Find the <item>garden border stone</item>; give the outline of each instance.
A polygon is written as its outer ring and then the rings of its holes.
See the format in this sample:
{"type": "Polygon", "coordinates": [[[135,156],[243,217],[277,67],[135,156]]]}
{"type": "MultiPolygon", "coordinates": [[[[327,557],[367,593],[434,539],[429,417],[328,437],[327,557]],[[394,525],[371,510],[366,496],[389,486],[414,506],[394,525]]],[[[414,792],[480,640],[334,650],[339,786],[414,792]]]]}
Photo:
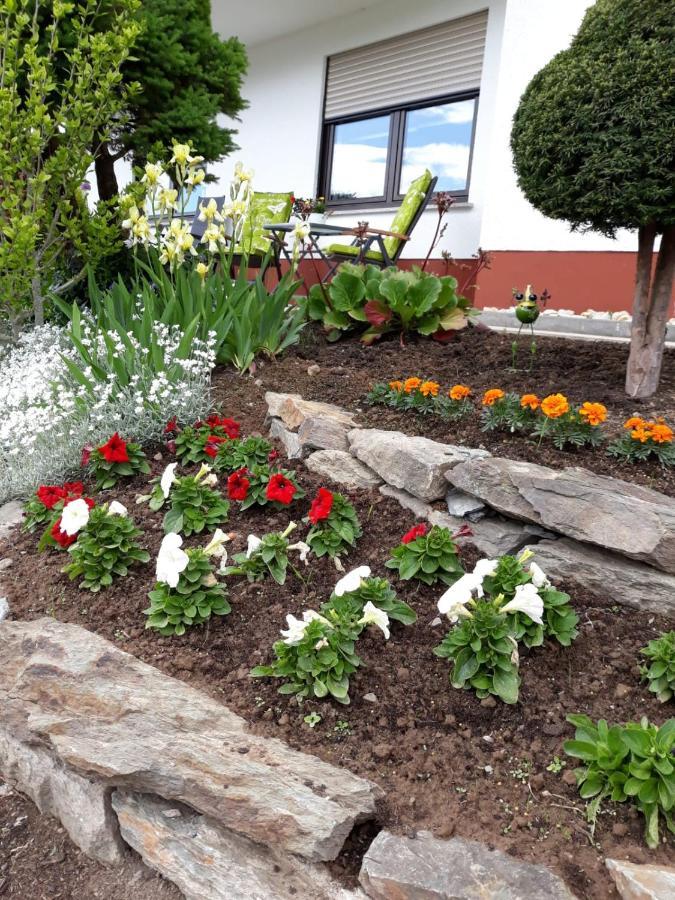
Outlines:
{"type": "Polygon", "coordinates": [[[675,895],[675,868],[648,864],[634,864],[627,861],[608,858],[605,862],[607,868],[623,900],[671,900],[675,895]]]}

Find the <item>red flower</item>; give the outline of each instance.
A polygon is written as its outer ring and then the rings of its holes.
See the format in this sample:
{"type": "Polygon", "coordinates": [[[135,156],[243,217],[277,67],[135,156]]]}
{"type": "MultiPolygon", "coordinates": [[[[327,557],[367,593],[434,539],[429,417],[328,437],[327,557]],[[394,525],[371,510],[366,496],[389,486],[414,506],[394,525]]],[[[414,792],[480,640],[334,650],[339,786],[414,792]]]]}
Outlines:
{"type": "Polygon", "coordinates": [[[92,448],[87,444],[82,450],[81,457],[81,467],[86,467],[89,463],[92,451],[92,448]]]}
{"type": "Polygon", "coordinates": [[[64,483],[63,488],[67,495],[67,499],[76,499],[82,496],[84,492],[84,487],[83,483],[78,481],[79,482],[68,482],[64,483]]]}
{"type": "Polygon", "coordinates": [[[166,443],[166,447],[169,452],[175,454],[176,450],[176,442],[173,440],[171,440],[166,443]]]}
{"type": "Polygon", "coordinates": [[[228,497],[232,500],[242,501],[246,499],[250,485],[250,480],[245,476],[249,472],[245,467],[229,475],[227,482],[227,491],[228,497]]]}
{"type": "Polygon", "coordinates": [[[209,435],[204,447],[204,451],[209,457],[215,458],[217,454],[219,445],[226,442],[229,439],[216,435],[209,435]]]}
{"type": "Polygon", "coordinates": [[[57,486],[47,486],[43,485],[38,488],[36,494],[37,498],[47,509],[51,509],[60,501],[65,499],[66,495],[64,488],[57,486]]]}
{"type": "Polygon", "coordinates": [[[224,430],[226,435],[231,439],[235,439],[239,437],[240,433],[240,424],[231,418],[222,418],[215,414],[210,416],[206,419],[206,423],[212,428],[220,427],[224,430]]]}
{"type": "Polygon", "coordinates": [[[97,448],[107,462],[116,463],[123,463],[129,461],[126,442],[115,432],[107,443],[97,448]]]}
{"type": "Polygon", "coordinates": [[[177,417],[175,416],[168,421],[166,426],[164,430],[164,434],[173,434],[177,432],[178,428],[177,421],[177,417]]]}
{"type": "Polygon", "coordinates": [[[410,543],[418,538],[426,535],[427,531],[427,526],[423,523],[413,526],[401,539],[401,543],[406,544],[410,543]]]}
{"type": "Polygon", "coordinates": [[[308,516],[310,521],[315,525],[320,521],[327,519],[329,516],[333,505],[334,497],[332,492],[322,487],[318,489],[317,495],[312,501],[310,510],[308,516]]]}
{"type": "Polygon", "coordinates": [[[470,526],[464,523],[456,533],[452,535],[453,539],[464,537],[470,537],[474,534],[470,526]]]}
{"type": "Polygon", "coordinates": [[[197,430],[204,426],[205,423],[201,420],[198,420],[194,422],[193,427],[196,431],[197,430]]]}
{"type": "Polygon", "coordinates": [[[290,505],[296,491],[296,487],[290,480],[280,473],[276,473],[271,477],[266,489],[266,498],[271,501],[276,501],[284,505],[290,505]]]}
{"type": "Polygon", "coordinates": [[[58,545],[64,548],[68,548],[70,546],[77,540],[77,534],[73,535],[67,535],[65,532],[61,531],[61,517],[59,517],[51,528],[51,536],[58,545]]]}
{"type": "Polygon", "coordinates": [[[279,458],[281,454],[277,449],[272,449],[268,455],[268,462],[271,464],[275,463],[279,458]]]}

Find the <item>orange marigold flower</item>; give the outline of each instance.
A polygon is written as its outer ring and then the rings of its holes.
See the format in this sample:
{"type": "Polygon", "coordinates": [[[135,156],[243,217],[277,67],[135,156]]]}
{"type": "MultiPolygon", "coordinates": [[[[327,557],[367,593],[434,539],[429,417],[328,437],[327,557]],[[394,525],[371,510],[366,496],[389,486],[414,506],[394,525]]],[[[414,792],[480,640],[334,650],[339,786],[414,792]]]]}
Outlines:
{"type": "Polygon", "coordinates": [[[644,426],[645,424],[644,420],[640,417],[636,416],[633,416],[626,420],[623,427],[628,430],[636,429],[644,426]]]}
{"type": "Polygon", "coordinates": [[[449,397],[453,400],[458,401],[465,399],[471,394],[471,389],[467,386],[461,384],[457,384],[452,387],[448,393],[449,397]]]}
{"type": "Polygon", "coordinates": [[[669,426],[662,422],[658,422],[652,426],[651,434],[652,440],[657,443],[668,443],[672,442],[674,436],[673,431],[669,426]]]}
{"type": "Polygon", "coordinates": [[[596,426],[605,421],[607,417],[607,409],[604,405],[600,403],[584,402],[579,410],[579,414],[588,421],[589,425],[596,426]]]}
{"type": "Polygon", "coordinates": [[[540,401],[537,395],[531,393],[522,395],[520,399],[520,406],[523,408],[528,408],[533,411],[537,409],[540,405],[540,401]]]}
{"type": "Polygon", "coordinates": [[[400,392],[403,388],[403,382],[399,380],[394,380],[389,382],[389,388],[396,391],[400,392]]]}
{"type": "Polygon", "coordinates": [[[419,386],[420,393],[424,396],[437,396],[439,391],[439,384],[435,382],[431,381],[425,381],[419,386]]]}
{"type": "Polygon", "coordinates": [[[552,419],[558,418],[569,412],[569,403],[567,399],[563,394],[557,393],[548,396],[541,401],[541,409],[545,416],[552,419]]]}
{"type": "Polygon", "coordinates": [[[482,400],[482,404],[485,406],[491,406],[497,401],[503,398],[505,395],[504,391],[500,389],[488,389],[484,394],[482,400]]]}
{"type": "Polygon", "coordinates": [[[631,439],[644,443],[651,438],[652,434],[650,430],[645,427],[644,423],[630,432],[631,439]]]}
{"type": "Polygon", "coordinates": [[[422,383],[421,379],[416,377],[412,377],[406,379],[403,386],[406,393],[410,393],[419,388],[422,383]]]}

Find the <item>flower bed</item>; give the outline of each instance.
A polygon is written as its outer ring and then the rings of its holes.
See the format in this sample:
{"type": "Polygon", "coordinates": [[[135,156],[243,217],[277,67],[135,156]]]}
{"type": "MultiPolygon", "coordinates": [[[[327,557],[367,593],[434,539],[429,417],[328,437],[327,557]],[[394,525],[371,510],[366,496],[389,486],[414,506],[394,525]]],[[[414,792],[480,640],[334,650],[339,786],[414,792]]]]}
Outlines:
{"type": "MultiPolygon", "coordinates": [[[[604,896],[610,893],[601,857],[614,853],[645,861],[642,822],[623,808],[608,806],[599,819],[596,836],[601,848],[591,845],[577,788],[567,782],[575,762],[564,754],[561,743],[575,734],[564,718],[571,711],[622,722],[645,714],[658,723],[668,716],[638,674],[639,650],[669,625],[651,616],[627,612],[569,588],[581,635],[569,648],[549,640],[540,646],[520,645],[520,703],[507,706],[489,694],[481,701],[474,692],[452,688],[448,661],[433,655],[449,626],[439,621],[437,605],[446,585],[400,580],[385,564],[403,536],[412,553],[420,531],[410,534],[413,517],[376,492],[344,496],[353,503],[362,531],[344,566],[367,565],[377,577],[390,578],[399,598],[411,606],[418,620],[404,624],[389,614],[389,640],[378,628],[364,628],[357,641],[361,664],[349,677],[350,707],[341,707],[327,700],[309,699],[299,708],[294,698],[278,694],[278,681],[250,678],[250,668],[272,663],[272,647],[290,615],[301,621],[305,610],[317,610],[328,600],[339,576],[328,551],[306,568],[295,553],[282,585],[275,555],[270,557],[270,576],[259,581],[255,572],[226,577],[231,611],[171,637],[146,628],[147,593],[154,588],[154,567],[137,565],[114,588],[95,594],[79,590],[61,571],[65,554],[56,550],[34,559],[36,535],[12,535],[10,545],[0,552],[15,559],[5,578],[15,617],[30,618],[46,613],[90,627],[143,659],[214,694],[266,732],[378,781],[388,792],[380,821],[389,828],[431,828],[443,836],[454,832],[510,849],[522,859],[540,861],[559,870],[579,896],[604,896]]],[[[228,546],[231,562],[244,563],[250,534],[285,533],[289,520],[308,515],[309,521],[295,529],[291,541],[309,540],[309,534],[342,510],[318,490],[326,486],[301,465],[283,462],[284,470],[306,493],[289,508],[270,504],[242,509],[242,497],[229,497],[232,507],[225,530],[237,532],[228,546]]],[[[166,451],[162,460],[149,459],[152,473],[125,480],[104,496],[125,505],[143,534],[138,543],[154,560],[164,539],[163,511],[135,499],[147,491],[148,477],[160,480],[172,455],[166,451]]],[[[243,434],[263,423],[249,405],[251,394],[243,384],[240,409],[227,409],[244,422],[243,434]]],[[[212,528],[184,539],[184,550],[206,549],[212,528]]],[[[465,549],[460,562],[471,572],[478,555],[465,549]]],[[[197,474],[202,461],[196,460],[176,475],[197,474]]],[[[669,850],[661,847],[648,858],[664,861],[669,850]]]]}

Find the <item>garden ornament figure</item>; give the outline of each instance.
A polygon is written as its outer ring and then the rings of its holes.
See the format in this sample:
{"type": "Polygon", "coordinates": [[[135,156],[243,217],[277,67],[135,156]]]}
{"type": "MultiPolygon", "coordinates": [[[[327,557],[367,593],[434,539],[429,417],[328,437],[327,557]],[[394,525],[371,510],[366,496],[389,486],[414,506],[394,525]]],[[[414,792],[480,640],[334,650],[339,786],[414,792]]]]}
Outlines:
{"type": "Polygon", "coordinates": [[[530,357],[530,372],[532,369],[536,352],[536,342],[534,338],[533,326],[541,312],[540,305],[545,306],[550,296],[549,292],[545,289],[539,297],[532,289],[532,285],[528,284],[524,293],[514,288],[512,292],[513,298],[516,302],[515,313],[520,325],[516,338],[512,344],[512,367],[516,369],[516,358],[518,346],[518,339],[524,326],[528,326],[531,334],[530,357]]]}

